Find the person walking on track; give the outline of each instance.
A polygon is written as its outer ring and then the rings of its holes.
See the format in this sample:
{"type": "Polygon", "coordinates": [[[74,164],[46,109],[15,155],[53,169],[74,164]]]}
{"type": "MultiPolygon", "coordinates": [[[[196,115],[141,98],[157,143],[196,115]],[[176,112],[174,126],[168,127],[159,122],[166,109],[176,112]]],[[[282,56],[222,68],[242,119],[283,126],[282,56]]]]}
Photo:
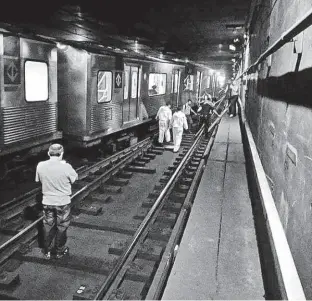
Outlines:
{"type": "Polygon", "coordinates": [[[193,123],[193,122],[191,114],[192,112],[195,116],[196,115],[198,114],[193,110],[191,104],[192,106],[192,102],[191,99],[188,99],[187,103],[183,105],[183,112],[185,115],[187,119],[188,125],[191,130],[193,123]]]}
{"type": "Polygon", "coordinates": [[[236,115],[236,106],[238,99],[239,89],[238,85],[237,80],[233,80],[232,82],[231,80],[228,91],[230,95],[229,96],[229,113],[230,117],[235,117],[236,115]]]}
{"type": "Polygon", "coordinates": [[[178,152],[180,147],[181,142],[183,133],[183,129],[188,130],[188,126],[187,121],[185,114],[181,111],[181,107],[178,107],[176,112],[174,113],[172,117],[171,126],[173,130],[173,137],[174,147],[173,151],[176,152],[178,152]]]}
{"type": "Polygon", "coordinates": [[[171,138],[169,127],[172,117],[171,105],[168,101],[166,104],[166,105],[160,107],[158,111],[156,116],[156,120],[159,120],[159,134],[158,141],[160,145],[163,145],[164,135],[166,139],[166,142],[170,142],[171,138]]]}
{"type": "Polygon", "coordinates": [[[71,165],[62,160],[64,152],[63,146],[59,144],[52,144],[49,149],[48,154],[50,158],[49,160],[39,162],[37,166],[35,181],[42,183],[42,191],[43,197],[42,201],[43,207],[43,222],[44,244],[43,253],[47,259],[51,259],[51,252],[53,248],[52,244],[54,239],[54,246],[56,254],[56,258],[60,258],[69,253],[69,248],[65,246],[67,239],[67,232],[70,222],[71,185],[77,180],[78,176],[76,172],[71,165]]]}

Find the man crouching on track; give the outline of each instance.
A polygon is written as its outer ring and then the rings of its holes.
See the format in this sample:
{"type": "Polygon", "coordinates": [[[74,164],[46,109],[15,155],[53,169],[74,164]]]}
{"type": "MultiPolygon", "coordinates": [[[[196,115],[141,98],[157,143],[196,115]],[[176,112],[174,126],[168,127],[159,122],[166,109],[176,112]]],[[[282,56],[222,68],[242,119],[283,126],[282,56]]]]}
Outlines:
{"type": "Polygon", "coordinates": [[[183,128],[186,130],[188,130],[188,126],[187,121],[185,114],[181,111],[181,107],[178,107],[176,112],[173,114],[171,123],[170,127],[172,127],[173,131],[173,137],[174,147],[173,152],[178,152],[181,143],[183,132],[183,128]]]}
{"type": "Polygon", "coordinates": [[[170,102],[167,102],[166,105],[160,107],[158,111],[156,116],[156,120],[159,120],[159,136],[158,141],[160,145],[163,145],[164,135],[166,139],[166,142],[170,142],[171,135],[170,134],[169,126],[171,121],[172,115],[171,106],[170,102]]]}
{"type": "Polygon", "coordinates": [[[69,227],[70,221],[71,186],[78,177],[76,172],[71,165],[62,160],[64,152],[63,146],[59,144],[52,144],[49,149],[48,154],[50,159],[38,163],[36,171],[36,182],[41,182],[43,198],[42,202],[43,206],[44,244],[44,248],[43,253],[47,259],[51,259],[52,244],[54,238],[56,258],[60,258],[69,253],[69,249],[65,246],[67,239],[67,228],[69,227]]]}
{"type": "Polygon", "coordinates": [[[202,126],[203,123],[204,125],[204,129],[205,137],[208,138],[208,130],[210,125],[212,113],[214,112],[216,115],[220,116],[216,110],[214,110],[215,105],[212,101],[212,98],[210,94],[209,93],[207,98],[206,96],[204,99],[204,101],[199,108],[197,112],[200,114],[201,118],[200,126],[202,126]]]}

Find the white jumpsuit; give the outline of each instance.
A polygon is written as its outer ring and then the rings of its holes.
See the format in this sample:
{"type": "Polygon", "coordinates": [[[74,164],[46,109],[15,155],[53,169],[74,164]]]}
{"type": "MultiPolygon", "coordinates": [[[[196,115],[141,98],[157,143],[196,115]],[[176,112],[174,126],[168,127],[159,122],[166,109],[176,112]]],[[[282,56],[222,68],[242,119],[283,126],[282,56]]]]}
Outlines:
{"type": "Polygon", "coordinates": [[[174,147],[173,151],[176,152],[179,150],[182,138],[183,131],[183,127],[186,131],[188,128],[187,120],[185,115],[182,111],[178,111],[174,113],[172,117],[171,125],[173,129],[173,137],[174,147]]]}
{"type": "Polygon", "coordinates": [[[171,120],[172,116],[172,112],[170,108],[167,106],[161,106],[158,111],[157,116],[156,114],[156,119],[159,119],[159,140],[158,138],[159,143],[163,143],[164,137],[165,136],[167,142],[170,142],[170,132],[169,127],[171,120]]]}

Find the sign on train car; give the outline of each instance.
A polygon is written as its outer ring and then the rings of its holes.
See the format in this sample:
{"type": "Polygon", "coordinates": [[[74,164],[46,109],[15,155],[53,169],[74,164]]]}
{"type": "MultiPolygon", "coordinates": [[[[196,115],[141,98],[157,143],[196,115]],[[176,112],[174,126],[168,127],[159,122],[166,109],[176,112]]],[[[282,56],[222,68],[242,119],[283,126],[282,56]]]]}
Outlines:
{"type": "Polygon", "coordinates": [[[122,88],[122,72],[120,72],[116,71],[115,74],[115,82],[114,80],[115,84],[115,89],[118,88],[122,88]]]}
{"type": "Polygon", "coordinates": [[[21,76],[20,65],[20,60],[17,58],[4,58],[4,84],[20,84],[20,78],[21,80],[20,74],[21,76]]]}

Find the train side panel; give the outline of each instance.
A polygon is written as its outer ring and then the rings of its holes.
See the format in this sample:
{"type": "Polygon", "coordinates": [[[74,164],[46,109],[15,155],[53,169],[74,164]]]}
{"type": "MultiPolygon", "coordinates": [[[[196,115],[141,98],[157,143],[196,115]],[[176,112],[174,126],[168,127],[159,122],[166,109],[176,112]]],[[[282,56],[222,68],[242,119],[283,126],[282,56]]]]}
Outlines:
{"type": "Polygon", "coordinates": [[[12,154],[12,153],[31,148],[33,152],[37,151],[39,146],[62,137],[57,128],[58,111],[57,106],[57,53],[54,45],[38,41],[11,36],[4,35],[0,35],[0,43],[2,44],[0,58],[2,67],[1,78],[1,112],[0,155],[12,154]]]}

